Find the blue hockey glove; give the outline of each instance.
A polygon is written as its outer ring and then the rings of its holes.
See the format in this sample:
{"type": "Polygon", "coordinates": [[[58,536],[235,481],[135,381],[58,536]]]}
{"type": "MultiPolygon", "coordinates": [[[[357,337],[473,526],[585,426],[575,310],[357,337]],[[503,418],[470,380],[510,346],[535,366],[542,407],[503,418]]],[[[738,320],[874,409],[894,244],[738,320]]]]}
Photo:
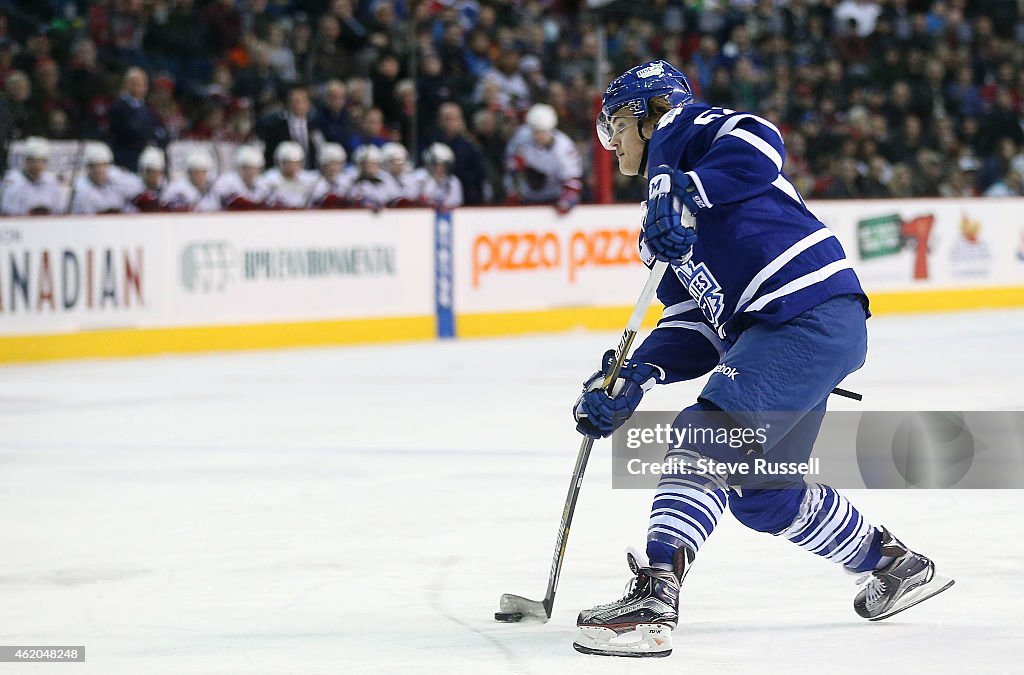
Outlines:
{"type": "Polygon", "coordinates": [[[653,173],[649,182],[649,193],[643,225],[645,239],[651,252],[657,259],[670,262],[687,259],[697,238],[695,216],[702,202],[689,175],[665,165],[660,165],[653,173]]]}
{"type": "Polygon", "coordinates": [[[664,378],[665,374],[659,367],[646,363],[625,363],[610,395],[601,388],[603,381],[610,372],[615,360],[615,350],[608,350],[602,360],[602,370],[593,374],[584,384],[584,392],[575,403],[573,411],[577,424],[577,430],[582,434],[595,438],[601,438],[609,436],[631,416],[638,406],[644,393],[664,378]]]}

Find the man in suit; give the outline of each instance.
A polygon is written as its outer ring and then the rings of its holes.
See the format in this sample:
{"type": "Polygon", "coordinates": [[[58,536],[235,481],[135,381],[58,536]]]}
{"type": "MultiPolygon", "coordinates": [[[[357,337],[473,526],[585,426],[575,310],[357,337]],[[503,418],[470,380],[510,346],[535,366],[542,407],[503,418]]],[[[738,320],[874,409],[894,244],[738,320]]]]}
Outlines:
{"type": "Polygon", "coordinates": [[[276,148],[281,142],[294,141],[303,148],[305,155],[305,169],[316,169],[318,147],[323,141],[323,136],[315,117],[311,113],[312,108],[308,89],[303,85],[295,85],[288,89],[286,109],[272,114],[263,120],[256,133],[265,144],[265,163],[272,166],[276,148]]]}
{"type": "Polygon", "coordinates": [[[148,75],[141,69],[133,66],[125,72],[121,97],[111,106],[109,113],[109,132],[110,146],[116,164],[133,172],[143,151],[148,145],[167,146],[167,133],[156,114],[147,106],[145,100],[148,90],[148,75]]]}
{"type": "Polygon", "coordinates": [[[340,144],[349,152],[353,149],[352,136],[354,131],[351,119],[347,109],[347,90],[345,85],[340,79],[334,79],[327,82],[324,88],[323,105],[318,109],[317,118],[321,129],[327,142],[340,144]]]}
{"type": "Polygon", "coordinates": [[[445,102],[438,109],[439,132],[434,141],[448,146],[454,152],[454,161],[451,171],[462,183],[466,205],[481,205],[484,201],[484,184],[487,176],[485,160],[482,151],[474,138],[468,133],[461,106],[454,102],[445,102]]]}

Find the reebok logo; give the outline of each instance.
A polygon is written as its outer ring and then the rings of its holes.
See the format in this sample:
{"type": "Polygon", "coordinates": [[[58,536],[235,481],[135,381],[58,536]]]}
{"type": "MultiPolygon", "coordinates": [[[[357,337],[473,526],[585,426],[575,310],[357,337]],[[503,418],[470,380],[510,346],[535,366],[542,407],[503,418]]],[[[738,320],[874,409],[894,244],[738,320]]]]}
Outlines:
{"type": "Polygon", "coordinates": [[[702,209],[707,208],[707,204],[702,198],[699,193],[695,193],[691,195],[693,201],[698,207],[702,209]]]}
{"type": "Polygon", "coordinates": [[[736,368],[723,364],[719,364],[712,370],[712,374],[719,373],[727,377],[731,380],[735,381],[736,377],[739,373],[736,368]]]}

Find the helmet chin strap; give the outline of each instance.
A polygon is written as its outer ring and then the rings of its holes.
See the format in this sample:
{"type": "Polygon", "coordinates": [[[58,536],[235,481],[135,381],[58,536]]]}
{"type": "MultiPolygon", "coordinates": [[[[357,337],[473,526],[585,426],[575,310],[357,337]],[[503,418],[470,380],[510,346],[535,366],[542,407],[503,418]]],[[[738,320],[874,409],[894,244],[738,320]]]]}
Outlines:
{"type": "Polygon", "coordinates": [[[651,139],[644,136],[642,128],[643,122],[646,118],[637,118],[637,123],[636,127],[638,135],[644,143],[644,148],[639,167],[638,174],[646,177],[646,173],[649,149],[649,143],[651,139]]]}

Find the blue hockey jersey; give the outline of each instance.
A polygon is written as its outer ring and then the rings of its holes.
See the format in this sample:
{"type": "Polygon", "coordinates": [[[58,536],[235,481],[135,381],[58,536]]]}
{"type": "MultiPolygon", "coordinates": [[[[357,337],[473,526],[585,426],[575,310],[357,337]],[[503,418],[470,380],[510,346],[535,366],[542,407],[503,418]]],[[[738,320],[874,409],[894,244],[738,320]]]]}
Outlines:
{"type": "MultiPolygon", "coordinates": [[[[782,172],[785,154],[781,133],[769,122],[754,115],[701,104],[692,104],[669,111],[660,121],[649,143],[648,166],[670,165],[689,174],[705,207],[695,216],[698,239],[686,264],[673,264],[658,289],[658,298],[666,307],[658,326],[631,358],[659,365],[666,373],[665,383],[694,378],[711,371],[745,327],[755,320],[780,324],[836,295],[860,294],[867,312],[867,299],[837,237],[809,212],[797,191],[782,172]]],[[[649,266],[654,262],[641,235],[641,257],[649,266]]]]}

